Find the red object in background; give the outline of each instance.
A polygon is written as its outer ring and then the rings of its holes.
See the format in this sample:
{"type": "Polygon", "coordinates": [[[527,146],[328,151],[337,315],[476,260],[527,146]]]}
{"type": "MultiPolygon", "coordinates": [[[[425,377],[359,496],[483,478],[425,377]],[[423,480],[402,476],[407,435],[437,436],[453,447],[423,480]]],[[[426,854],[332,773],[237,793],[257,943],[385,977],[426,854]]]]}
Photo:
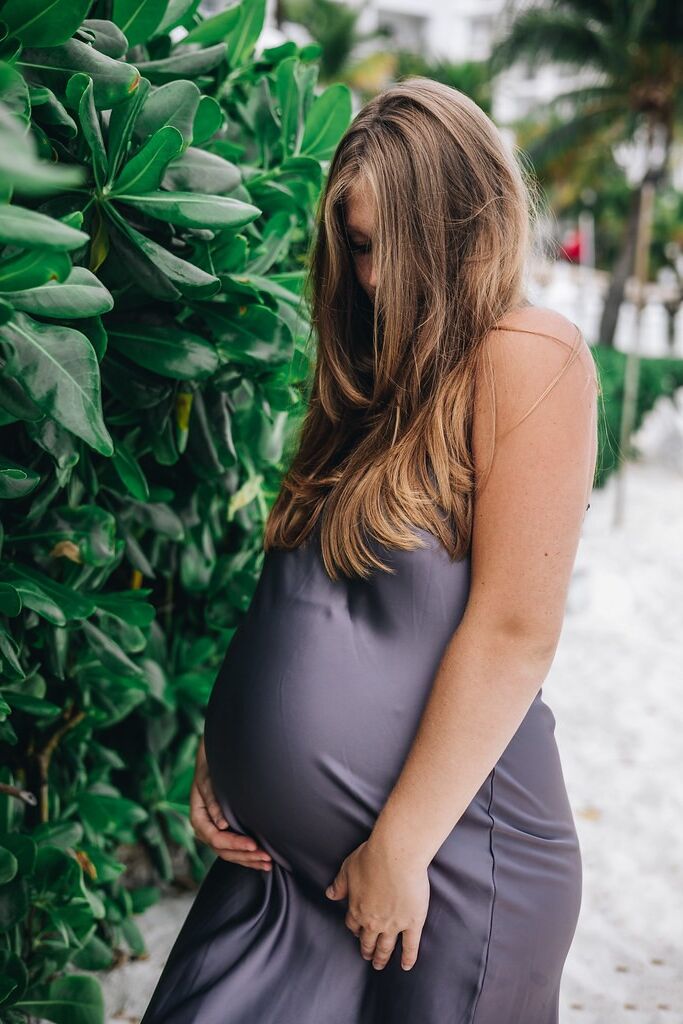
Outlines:
{"type": "Polygon", "coordinates": [[[559,252],[560,258],[566,259],[570,262],[579,263],[581,258],[582,242],[581,232],[577,229],[571,231],[565,236],[565,240],[560,247],[559,252]]]}

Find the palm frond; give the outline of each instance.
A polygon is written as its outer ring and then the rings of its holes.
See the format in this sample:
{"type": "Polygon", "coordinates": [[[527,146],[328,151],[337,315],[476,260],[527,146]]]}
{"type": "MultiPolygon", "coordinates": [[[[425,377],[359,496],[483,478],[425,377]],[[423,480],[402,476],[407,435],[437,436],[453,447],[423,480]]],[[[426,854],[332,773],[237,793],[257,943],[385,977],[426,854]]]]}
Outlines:
{"type": "Polygon", "coordinates": [[[552,0],[552,6],[567,13],[580,16],[584,19],[588,19],[599,22],[606,26],[612,23],[614,15],[614,5],[613,0],[552,0]]]}
{"type": "Polygon", "coordinates": [[[544,59],[559,63],[565,63],[580,67],[590,67],[604,71],[611,65],[610,37],[597,30],[579,14],[568,13],[547,8],[536,7],[526,9],[513,20],[505,36],[494,44],[490,60],[492,74],[496,74],[523,60],[531,63],[544,59]]]}
{"type": "Polygon", "coordinates": [[[590,146],[604,147],[606,134],[608,133],[614,144],[626,136],[627,130],[623,113],[611,107],[584,110],[577,117],[554,124],[539,126],[539,136],[528,141],[525,147],[526,152],[538,174],[543,174],[549,164],[564,158],[581,147],[590,146]]]}

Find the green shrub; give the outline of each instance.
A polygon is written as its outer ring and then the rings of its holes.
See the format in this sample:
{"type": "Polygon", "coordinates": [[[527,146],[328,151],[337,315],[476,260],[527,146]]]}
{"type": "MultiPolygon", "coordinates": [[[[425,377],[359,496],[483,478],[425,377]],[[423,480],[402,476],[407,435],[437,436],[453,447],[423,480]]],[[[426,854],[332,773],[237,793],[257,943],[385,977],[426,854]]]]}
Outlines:
{"type": "MultiPolygon", "coordinates": [[[[595,482],[597,487],[603,486],[610,474],[616,469],[619,457],[620,428],[622,411],[626,354],[618,349],[596,344],[592,349],[598,368],[604,397],[599,402],[599,420],[598,424],[599,444],[598,469],[595,482]]],[[[654,405],[657,398],[661,395],[671,396],[677,388],[683,386],[683,359],[668,357],[654,357],[642,356],[640,360],[638,390],[634,430],[638,429],[645,415],[654,405]]],[[[626,456],[630,458],[633,454],[630,448],[626,456]]]]}
{"type": "Polygon", "coordinates": [[[307,397],[309,323],[301,289],[313,217],[326,163],[351,116],[350,93],[339,84],[316,96],[319,48],[284,44],[253,58],[264,17],[264,0],[244,0],[208,21],[195,14],[197,0],[97,3],[86,0],[5,0],[0,60],[0,494],[2,557],[0,573],[0,1019],[12,1022],[34,1017],[88,1024],[104,1020],[101,992],[93,971],[145,948],[133,916],[154,901],[158,892],[124,885],[120,844],[144,843],[162,880],[173,877],[171,851],[182,847],[197,881],[208,863],[188,824],[188,795],[206,699],[228,642],[248,603],[260,569],[262,527],[307,397]]]}

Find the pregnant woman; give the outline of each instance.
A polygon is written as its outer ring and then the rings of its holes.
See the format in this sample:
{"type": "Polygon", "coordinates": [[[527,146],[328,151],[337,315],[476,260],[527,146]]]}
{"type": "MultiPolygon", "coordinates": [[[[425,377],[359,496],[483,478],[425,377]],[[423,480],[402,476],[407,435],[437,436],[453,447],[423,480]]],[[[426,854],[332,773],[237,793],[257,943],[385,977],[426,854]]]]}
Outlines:
{"type": "Polygon", "coordinates": [[[142,1024],[558,1024],[559,981],[580,913],[581,855],[554,735],[555,719],[541,691],[559,640],[570,579],[595,472],[599,383],[590,350],[576,326],[557,312],[529,304],[524,290],[534,202],[517,162],[490,120],[463,94],[428,79],[412,76],[372,99],[357,115],[333,154],[319,212],[309,280],[317,349],[310,405],[265,532],[263,569],[249,608],[234,634],[210,698],[191,797],[194,832],[217,853],[175,941],[142,1024]]]}

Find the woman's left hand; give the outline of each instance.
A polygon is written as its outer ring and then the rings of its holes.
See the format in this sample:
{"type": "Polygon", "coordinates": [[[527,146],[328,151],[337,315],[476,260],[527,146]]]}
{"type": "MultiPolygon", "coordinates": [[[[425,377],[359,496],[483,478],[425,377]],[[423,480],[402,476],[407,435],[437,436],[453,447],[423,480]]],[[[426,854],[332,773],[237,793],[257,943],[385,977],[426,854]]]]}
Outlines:
{"type": "Polygon", "coordinates": [[[421,934],[427,914],[430,895],[430,884],[426,868],[393,855],[381,845],[373,845],[372,836],[345,858],[333,882],[325,891],[325,895],[334,900],[348,898],[348,908],[344,923],[360,939],[361,953],[365,959],[372,959],[373,967],[380,970],[386,965],[395,947],[398,936],[402,935],[401,967],[409,970],[416,962],[421,934]]]}

